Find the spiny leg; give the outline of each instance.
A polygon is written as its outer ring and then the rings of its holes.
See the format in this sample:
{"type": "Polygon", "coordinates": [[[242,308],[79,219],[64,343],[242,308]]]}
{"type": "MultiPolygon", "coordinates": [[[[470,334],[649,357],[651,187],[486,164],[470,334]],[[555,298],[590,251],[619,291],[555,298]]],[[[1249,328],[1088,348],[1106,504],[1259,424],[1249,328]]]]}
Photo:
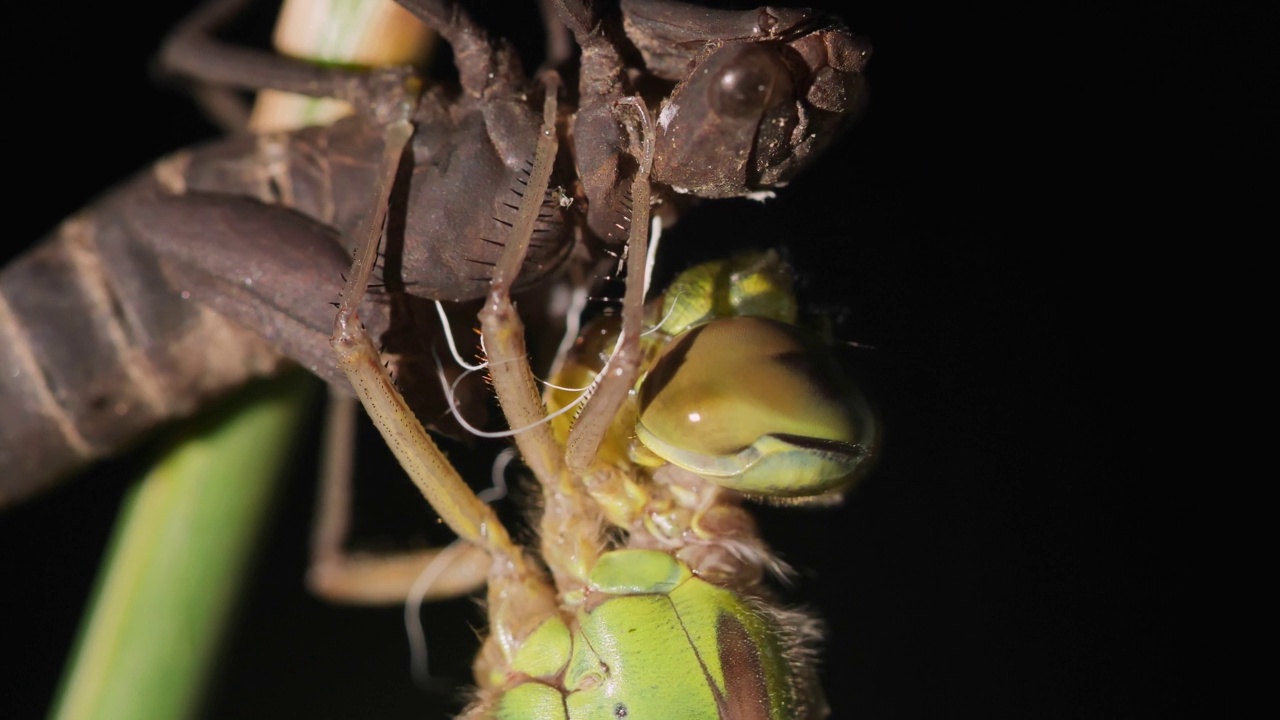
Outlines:
{"type": "Polygon", "coordinates": [[[357,227],[357,250],[335,322],[331,344],[358,397],[404,469],[444,522],[462,539],[482,548],[491,556],[488,599],[491,634],[475,667],[481,685],[491,684],[493,676],[503,677],[528,636],[557,610],[554,590],[540,571],[514,543],[492,509],[473,492],[428,435],[395,386],[380,360],[379,352],[360,322],[356,311],[368,287],[387,210],[388,198],[401,157],[413,131],[406,114],[388,124],[385,133],[386,145],[372,193],[373,202],[357,227]]]}
{"type": "MultiPolygon", "coordinates": [[[[349,533],[352,507],[357,399],[346,394],[330,392],[326,412],[320,471],[312,536],[308,583],[314,594],[336,602],[368,604],[395,604],[414,594],[419,600],[460,596],[484,585],[490,559],[482,549],[468,543],[456,542],[451,550],[429,549],[393,554],[348,553],[343,546],[349,533]],[[432,580],[424,585],[419,578],[432,580]]],[[[275,129],[288,129],[318,118],[316,105],[281,104],[285,95],[258,95],[252,115],[240,96],[226,88],[198,84],[196,89],[221,90],[238,105],[248,127],[234,127],[234,131],[266,132],[275,129]]],[[[280,30],[290,33],[290,48],[293,53],[314,54],[327,46],[329,60],[355,60],[355,54],[363,51],[369,58],[371,43],[334,47],[333,36],[306,24],[317,8],[294,4],[292,17],[282,15],[278,22],[276,44],[282,45],[280,30]]],[[[239,2],[206,4],[183,23],[186,32],[211,36],[218,26],[241,9],[239,2]]],[[[376,44],[379,63],[409,63],[419,56],[425,42],[410,36],[380,40],[376,44]]],[[[389,3],[360,9],[367,23],[375,12],[405,15],[402,8],[389,3]]]]}
{"type": "Polygon", "coordinates": [[[625,98],[620,102],[635,109],[641,120],[642,158],[632,184],[633,208],[627,254],[627,275],[622,316],[622,332],[618,344],[590,400],[576,420],[569,437],[566,455],[568,465],[574,472],[582,473],[589,467],[614,417],[636,382],[639,367],[647,255],[648,249],[650,189],[649,174],[654,155],[653,131],[648,113],[642,101],[636,98],[625,98]]]}
{"type": "Polygon", "coordinates": [[[368,287],[386,214],[388,199],[401,157],[413,131],[411,123],[403,116],[387,124],[384,135],[386,143],[372,195],[374,199],[358,226],[356,254],[336,318],[331,344],[344,371],[373,421],[412,480],[447,525],[462,538],[482,547],[509,570],[521,576],[533,574],[521,552],[491,509],[477,498],[430,438],[396,388],[381,362],[378,350],[358,319],[357,309],[368,287]]]}
{"type": "MultiPolygon", "coordinates": [[[[583,436],[579,465],[566,464],[564,450],[557,444],[549,426],[542,422],[546,412],[527,361],[522,323],[510,300],[510,291],[531,239],[533,224],[550,176],[550,164],[555,152],[553,91],[548,90],[543,131],[533,168],[520,205],[520,214],[493,275],[490,292],[480,317],[493,385],[512,428],[517,430],[516,441],[526,461],[544,489],[544,512],[541,524],[543,557],[555,576],[562,593],[579,587],[598,557],[602,527],[601,508],[588,498],[589,489],[583,483],[583,471],[593,462],[600,441],[634,381],[638,366],[639,342],[625,343],[615,357],[621,370],[617,378],[602,384],[605,395],[587,423],[594,433],[583,436]]],[[[644,289],[644,264],[648,227],[648,169],[652,160],[652,146],[647,114],[643,113],[645,154],[635,180],[636,215],[631,234],[639,260],[631,264],[627,294],[632,336],[639,338],[644,289]]],[[[628,103],[644,109],[638,99],[628,103]]],[[[598,403],[593,397],[588,411],[598,403]]]]}
{"type": "Polygon", "coordinates": [[[561,590],[580,586],[598,556],[600,525],[596,512],[580,501],[583,493],[565,467],[562,450],[545,420],[546,411],[527,359],[523,324],[509,296],[532,239],[535,222],[548,188],[558,144],[555,128],[557,78],[547,77],[543,123],[532,167],[522,188],[512,188],[512,192],[521,196],[518,215],[493,273],[489,293],[479,316],[492,384],[525,462],[543,487],[544,505],[541,527],[543,555],[561,590]]]}
{"type": "Polygon", "coordinates": [[[520,198],[517,219],[511,228],[503,252],[493,270],[489,292],[479,316],[492,382],[509,424],[513,429],[526,428],[514,436],[526,463],[539,479],[563,476],[562,459],[549,429],[542,421],[546,413],[526,358],[523,325],[511,302],[510,291],[523,264],[532,236],[537,216],[548,188],[558,143],[555,131],[556,81],[548,81],[544,103],[544,119],[532,167],[522,188],[511,188],[520,198]]]}

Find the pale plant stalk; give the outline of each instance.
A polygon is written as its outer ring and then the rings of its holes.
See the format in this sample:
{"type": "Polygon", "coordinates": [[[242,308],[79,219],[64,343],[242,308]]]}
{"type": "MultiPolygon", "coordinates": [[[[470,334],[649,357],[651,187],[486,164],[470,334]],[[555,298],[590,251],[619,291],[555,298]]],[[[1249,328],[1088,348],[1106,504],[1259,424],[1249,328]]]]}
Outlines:
{"type": "MultiPolygon", "coordinates": [[[[125,499],[91,602],[50,716],[62,720],[171,720],[196,714],[241,585],[295,435],[305,418],[317,381],[295,373],[274,383],[258,383],[227,404],[181,430],[177,439],[125,499]]],[[[430,51],[432,33],[389,0],[287,0],[278,23],[276,42],[288,54],[342,64],[396,64],[421,62],[430,51]]],[[[324,123],[350,111],[337,103],[276,96],[258,100],[250,125],[261,132],[324,123]]]]}
{"type": "MultiPolygon", "coordinates": [[[[420,64],[428,57],[434,44],[434,33],[402,7],[388,0],[285,0],[273,37],[277,50],[284,54],[326,63],[372,66],[402,64],[420,64]]],[[[261,132],[309,125],[328,124],[352,111],[346,104],[336,100],[315,98],[268,90],[260,93],[249,125],[261,132]]]]}

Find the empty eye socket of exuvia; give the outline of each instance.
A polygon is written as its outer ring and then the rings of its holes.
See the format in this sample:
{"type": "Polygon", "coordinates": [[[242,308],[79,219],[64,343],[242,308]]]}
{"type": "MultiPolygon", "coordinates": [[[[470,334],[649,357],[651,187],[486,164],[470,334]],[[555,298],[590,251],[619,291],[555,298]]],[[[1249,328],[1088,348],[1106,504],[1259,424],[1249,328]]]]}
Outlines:
{"type": "Polygon", "coordinates": [[[863,473],[877,452],[879,425],[867,402],[846,379],[828,350],[816,337],[796,326],[764,318],[735,317],[721,319],[696,327],[670,343],[641,384],[636,438],[660,458],[726,487],[754,495],[796,498],[822,495],[846,486],[863,473]]]}
{"type": "Polygon", "coordinates": [[[796,130],[803,117],[787,50],[777,43],[735,41],[716,50],[700,61],[684,82],[677,86],[659,114],[652,179],[683,192],[709,198],[741,196],[787,180],[787,166],[794,164],[796,130]]]}
{"type": "Polygon", "coordinates": [[[724,48],[704,61],[704,66],[714,73],[712,82],[708,89],[709,106],[717,113],[725,117],[744,118],[760,117],[769,108],[779,103],[792,101],[793,87],[789,69],[773,46],[753,43],[746,43],[724,48]]]}

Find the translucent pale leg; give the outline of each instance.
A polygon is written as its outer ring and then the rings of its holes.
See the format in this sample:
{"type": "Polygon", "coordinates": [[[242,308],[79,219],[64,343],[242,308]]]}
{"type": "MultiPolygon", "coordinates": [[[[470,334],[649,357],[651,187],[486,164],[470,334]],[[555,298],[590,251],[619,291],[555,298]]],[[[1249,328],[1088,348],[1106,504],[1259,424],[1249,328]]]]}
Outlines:
{"type": "MultiPolygon", "coordinates": [[[[399,604],[409,597],[425,569],[445,552],[447,548],[431,548],[389,555],[346,552],[342,546],[349,532],[352,503],[353,449],[357,405],[353,398],[331,394],[326,419],[322,473],[311,545],[311,565],[308,575],[308,585],[315,594],[337,602],[356,604],[399,604]]],[[[443,599],[466,594],[484,585],[490,565],[488,553],[478,546],[466,544],[449,551],[421,599],[428,600],[443,599]]]]}

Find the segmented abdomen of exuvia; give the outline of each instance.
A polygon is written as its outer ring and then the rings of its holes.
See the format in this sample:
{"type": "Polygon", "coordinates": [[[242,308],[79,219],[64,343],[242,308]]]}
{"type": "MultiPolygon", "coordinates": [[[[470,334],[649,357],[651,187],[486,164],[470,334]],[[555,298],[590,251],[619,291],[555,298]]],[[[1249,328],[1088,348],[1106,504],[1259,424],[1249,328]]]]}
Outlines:
{"type": "MultiPolygon", "coordinates": [[[[383,250],[376,279],[420,297],[460,302],[481,297],[489,290],[489,280],[516,221],[538,137],[538,126],[514,111],[495,120],[478,111],[451,111],[449,102],[424,101],[414,119],[416,130],[401,164],[388,211],[383,250]]],[[[359,223],[367,207],[384,144],[380,130],[353,116],[329,126],[258,136],[242,136],[205,146],[178,163],[185,193],[246,195],[267,206],[282,205],[325,226],[347,253],[354,252],[359,223]]],[[[558,202],[544,197],[531,244],[517,280],[519,288],[540,283],[564,263],[572,248],[572,231],[558,202]]]]}
{"type": "MultiPolygon", "coordinates": [[[[192,413],[205,402],[257,376],[276,371],[288,356],[331,383],[345,383],[327,343],[349,258],[336,229],[305,214],[270,202],[294,186],[280,173],[288,164],[261,162],[275,150],[269,139],[246,136],[217,142],[163,159],[60,225],[40,243],[0,272],[0,506],[35,492],[88,463],[120,451],[158,425],[192,413]]],[[[387,304],[371,297],[360,308],[362,320],[377,337],[389,324],[387,304]]],[[[315,212],[317,197],[303,197],[309,211],[315,212]]]]}
{"type": "MultiPolygon", "coordinates": [[[[321,129],[224,139],[168,156],[61,225],[43,242],[0,272],[0,505],[25,495],[91,461],[120,450],[156,424],[190,413],[207,399],[281,365],[281,353],[338,387],[350,388],[336,364],[328,342],[361,215],[372,200],[370,188],[382,150],[381,133],[354,118],[321,129]]],[[[495,141],[480,112],[452,114],[428,102],[392,195],[383,250],[372,281],[428,298],[459,300],[481,297],[518,213],[524,160],[520,148],[535,145],[536,123],[508,127],[509,147],[495,141]]],[[[542,280],[569,256],[571,233],[557,204],[545,200],[520,280],[523,286],[542,280]]],[[[395,320],[384,293],[375,290],[359,306],[360,319],[376,341],[395,320]]]]}
{"type": "Polygon", "coordinates": [[[60,477],[127,444],[162,421],[191,413],[205,400],[253,377],[274,370],[282,359],[266,342],[187,297],[166,273],[157,257],[132,237],[120,212],[102,212],[112,204],[108,202],[65,221],[42,243],[0,271],[0,507],[35,492],[60,477]]]}

